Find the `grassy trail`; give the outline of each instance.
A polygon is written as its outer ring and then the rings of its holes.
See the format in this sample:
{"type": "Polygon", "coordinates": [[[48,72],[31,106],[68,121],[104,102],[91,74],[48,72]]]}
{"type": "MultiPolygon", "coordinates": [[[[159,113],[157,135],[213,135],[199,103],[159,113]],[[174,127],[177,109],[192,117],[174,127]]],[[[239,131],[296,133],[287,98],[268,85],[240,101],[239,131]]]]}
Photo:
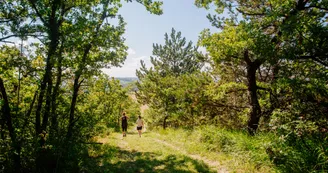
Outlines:
{"type": "Polygon", "coordinates": [[[159,135],[153,132],[144,133],[140,139],[136,131],[130,130],[126,137],[123,138],[121,133],[113,133],[109,136],[98,138],[99,142],[103,143],[102,148],[102,153],[90,151],[93,156],[96,163],[92,163],[100,165],[97,172],[113,172],[127,173],[148,172],[171,173],[181,173],[204,172],[208,172],[212,173],[217,172],[229,172],[224,168],[220,167],[219,163],[215,161],[209,160],[199,155],[190,154],[180,146],[175,145],[158,137],[159,135]]]}

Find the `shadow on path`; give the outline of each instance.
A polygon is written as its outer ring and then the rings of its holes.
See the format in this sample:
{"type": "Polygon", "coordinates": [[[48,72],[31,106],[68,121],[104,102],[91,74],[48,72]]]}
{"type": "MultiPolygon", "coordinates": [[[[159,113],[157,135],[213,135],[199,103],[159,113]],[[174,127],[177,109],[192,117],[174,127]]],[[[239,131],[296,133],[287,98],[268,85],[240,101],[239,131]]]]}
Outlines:
{"type": "Polygon", "coordinates": [[[148,173],[152,172],[161,173],[180,173],[201,172],[206,173],[204,172],[212,173],[217,172],[210,169],[204,162],[190,158],[190,157],[182,155],[174,155],[172,154],[163,156],[161,153],[146,152],[130,151],[120,149],[120,148],[104,144],[101,148],[103,154],[96,157],[91,157],[84,163],[82,172],[88,173],[86,172],[113,173],[139,173],[143,172],[148,173]]]}

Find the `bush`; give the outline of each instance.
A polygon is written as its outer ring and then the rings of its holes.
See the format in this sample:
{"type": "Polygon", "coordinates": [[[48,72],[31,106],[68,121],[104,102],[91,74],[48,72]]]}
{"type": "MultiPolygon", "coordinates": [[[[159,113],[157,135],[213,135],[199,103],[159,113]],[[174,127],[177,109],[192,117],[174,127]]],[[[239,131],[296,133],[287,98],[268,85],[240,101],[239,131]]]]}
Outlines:
{"type": "MultiPolygon", "coordinates": [[[[281,129],[279,133],[281,134],[280,138],[275,141],[272,146],[268,148],[267,153],[269,154],[270,158],[278,167],[282,172],[328,172],[328,138],[326,134],[319,132],[320,131],[315,132],[303,127],[302,129],[287,130],[281,129]]],[[[301,122],[293,122],[295,123],[299,125],[301,122]]],[[[287,128],[291,126],[285,126],[287,128]]]]}

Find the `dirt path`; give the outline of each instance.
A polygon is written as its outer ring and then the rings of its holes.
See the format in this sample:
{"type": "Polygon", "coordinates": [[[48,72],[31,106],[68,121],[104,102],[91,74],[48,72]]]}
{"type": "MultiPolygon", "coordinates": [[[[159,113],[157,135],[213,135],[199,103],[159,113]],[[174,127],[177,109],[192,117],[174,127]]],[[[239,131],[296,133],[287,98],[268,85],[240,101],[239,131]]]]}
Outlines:
{"type": "Polygon", "coordinates": [[[196,154],[190,154],[188,153],[184,150],[172,144],[165,141],[159,139],[155,139],[157,142],[170,147],[177,151],[182,152],[183,154],[188,156],[196,160],[200,160],[202,161],[211,167],[215,168],[216,169],[218,173],[228,173],[228,171],[220,165],[220,163],[216,161],[210,160],[206,158],[196,154]]]}
{"type": "Polygon", "coordinates": [[[112,172],[158,172],[162,173],[177,172],[185,173],[194,172],[208,172],[212,173],[216,172],[223,173],[229,172],[221,166],[219,162],[209,160],[202,156],[188,153],[183,149],[163,140],[156,138],[157,135],[151,132],[145,133],[141,138],[134,132],[127,134],[127,137],[122,138],[122,134],[118,133],[114,133],[107,137],[98,139],[98,141],[104,143],[109,149],[114,151],[111,156],[106,158],[101,162],[101,166],[109,165],[112,172]]]}

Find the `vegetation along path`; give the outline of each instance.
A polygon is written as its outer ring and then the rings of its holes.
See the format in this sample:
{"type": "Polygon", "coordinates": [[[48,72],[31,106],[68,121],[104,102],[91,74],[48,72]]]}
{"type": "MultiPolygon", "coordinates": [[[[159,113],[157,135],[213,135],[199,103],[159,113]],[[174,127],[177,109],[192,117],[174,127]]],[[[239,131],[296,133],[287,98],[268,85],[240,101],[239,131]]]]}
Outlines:
{"type": "Polygon", "coordinates": [[[99,137],[98,141],[102,143],[104,153],[95,152],[93,155],[99,166],[99,171],[112,172],[158,172],[162,173],[167,172],[167,173],[176,172],[228,172],[225,168],[221,167],[219,163],[208,159],[199,155],[189,153],[181,147],[164,140],[160,138],[160,135],[154,132],[149,132],[145,133],[140,138],[136,132],[130,132],[124,139],[120,133],[113,133],[105,137],[99,137]]]}

